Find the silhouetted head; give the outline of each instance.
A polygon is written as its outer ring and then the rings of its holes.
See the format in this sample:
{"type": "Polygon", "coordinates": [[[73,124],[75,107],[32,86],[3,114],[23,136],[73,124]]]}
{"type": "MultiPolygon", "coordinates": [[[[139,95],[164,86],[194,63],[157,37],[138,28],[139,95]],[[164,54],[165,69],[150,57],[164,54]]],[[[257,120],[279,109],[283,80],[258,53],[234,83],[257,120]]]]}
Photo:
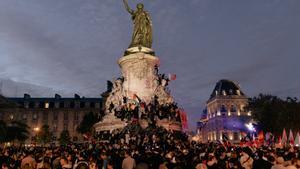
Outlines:
{"type": "Polygon", "coordinates": [[[143,10],[144,6],[142,3],[138,3],[137,6],[138,11],[139,10],[143,10]]]}

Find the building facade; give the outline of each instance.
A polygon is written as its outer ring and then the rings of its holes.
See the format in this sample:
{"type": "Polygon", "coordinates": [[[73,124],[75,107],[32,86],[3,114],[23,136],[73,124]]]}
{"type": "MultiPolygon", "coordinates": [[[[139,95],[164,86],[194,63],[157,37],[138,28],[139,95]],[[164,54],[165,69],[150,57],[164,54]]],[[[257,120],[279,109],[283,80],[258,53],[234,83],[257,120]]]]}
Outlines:
{"type": "Polygon", "coordinates": [[[33,98],[28,94],[24,94],[24,97],[14,98],[6,98],[9,102],[15,103],[15,106],[7,108],[2,108],[0,111],[0,119],[7,122],[16,120],[21,121],[27,124],[30,128],[30,138],[27,142],[31,142],[38,133],[43,125],[48,125],[50,130],[53,134],[53,141],[57,141],[60,135],[63,130],[68,130],[73,142],[74,141],[81,141],[82,139],[81,135],[75,130],[82,120],[85,114],[92,112],[98,114],[102,112],[102,98],[85,98],[75,94],[73,98],[63,98],[57,94],[52,98],[33,98]]]}
{"type": "Polygon", "coordinates": [[[235,143],[239,142],[242,138],[243,133],[248,133],[246,125],[251,121],[251,112],[246,110],[248,103],[248,99],[246,95],[242,92],[240,88],[235,82],[228,80],[220,80],[216,85],[209,99],[206,104],[206,108],[203,115],[198,123],[198,132],[201,136],[203,142],[220,140],[227,139],[235,143]]]}

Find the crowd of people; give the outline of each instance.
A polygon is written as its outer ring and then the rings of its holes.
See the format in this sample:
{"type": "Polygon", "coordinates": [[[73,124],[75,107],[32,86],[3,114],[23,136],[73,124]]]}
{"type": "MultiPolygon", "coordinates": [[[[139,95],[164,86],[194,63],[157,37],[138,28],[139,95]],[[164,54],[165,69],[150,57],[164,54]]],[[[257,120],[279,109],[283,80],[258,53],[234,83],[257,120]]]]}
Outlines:
{"type": "Polygon", "coordinates": [[[2,169],[51,169],[67,169],[71,168],[78,169],[291,169],[300,168],[300,156],[298,147],[289,147],[280,148],[263,146],[259,147],[249,146],[245,146],[217,143],[199,143],[189,140],[185,134],[174,132],[166,132],[162,130],[155,129],[151,131],[137,134],[133,132],[129,132],[122,137],[112,137],[106,142],[93,142],[78,144],[71,143],[67,145],[54,147],[5,147],[1,149],[0,162],[2,169]]]}
{"type": "MultiPolygon", "coordinates": [[[[114,113],[116,117],[117,117],[123,120],[130,121],[133,119],[142,119],[147,120],[150,122],[154,122],[158,120],[167,119],[171,121],[176,121],[181,122],[180,110],[176,104],[162,104],[161,106],[155,98],[154,101],[147,104],[143,102],[139,102],[138,104],[129,103],[129,104],[124,104],[125,106],[115,108],[112,104],[111,107],[110,112],[114,113]]],[[[127,103],[126,98],[124,98],[124,102],[127,103]]]]}

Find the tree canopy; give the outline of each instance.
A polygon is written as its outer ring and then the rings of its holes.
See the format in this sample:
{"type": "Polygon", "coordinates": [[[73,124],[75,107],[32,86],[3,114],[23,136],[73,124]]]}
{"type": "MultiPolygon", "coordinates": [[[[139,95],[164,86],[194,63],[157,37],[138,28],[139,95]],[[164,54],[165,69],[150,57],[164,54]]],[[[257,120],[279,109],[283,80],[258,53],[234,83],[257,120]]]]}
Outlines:
{"type": "Polygon", "coordinates": [[[25,140],[29,138],[29,126],[26,124],[22,122],[18,121],[13,121],[8,123],[8,124],[3,121],[0,121],[0,142],[9,142],[17,140],[17,141],[24,142],[25,140]]]}
{"type": "Polygon", "coordinates": [[[283,128],[290,129],[297,132],[300,128],[300,102],[295,98],[288,97],[284,100],[276,96],[270,95],[260,94],[259,96],[249,99],[249,104],[248,108],[252,113],[254,118],[259,124],[262,129],[267,132],[271,132],[279,135],[283,132],[283,128]]]}
{"type": "Polygon", "coordinates": [[[82,134],[91,133],[92,131],[93,125],[99,121],[98,117],[97,116],[97,115],[92,112],[88,112],[90,113],[85,114],[82,120],[77,128],[77,131],[82,134]]]}
{"type": "Polygon", "coordinates": [[[71,142],[71,138],[68,130],[63,130],[60,134],[60,136],[59,141],[61,145],[65,145],[71,142]]]}

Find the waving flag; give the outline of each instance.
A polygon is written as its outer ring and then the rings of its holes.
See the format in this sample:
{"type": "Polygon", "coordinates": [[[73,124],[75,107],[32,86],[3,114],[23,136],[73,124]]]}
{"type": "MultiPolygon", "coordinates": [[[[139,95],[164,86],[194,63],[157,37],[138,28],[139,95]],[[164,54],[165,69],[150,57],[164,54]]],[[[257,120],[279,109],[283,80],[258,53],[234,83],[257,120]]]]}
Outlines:
{"type": "Polygon", "coordinates": [[[182,108],[180,111],[180,116],[183,130],[184,129],[188,129],[188,121],[186,113],[182,108]]]}
{"type": "Polygon", "coordinates": [[[169,74],[168,76],[169,80],[176,80],[177,77],[176,74],[169,74]]]}
{"type": "Polygon", "coordinates": [[[295,146],[300,146],[300,136],[298,131],[295,139],[295,146]]]}
{"type": "Polygon", "coordinates": [[[287,136],[285,128],[284,128],[282,136],[281,140],[282,138],[281,142],[282,140],[282,144],[285,145],[287,141],[287,136]]]}
{"type": "Polygon", "coordinates": [[[291,129],[290,128],[289,135],[289,141],[290,145],[294,145],[295,142],[294,139],[293,133],[291,129]]]}

